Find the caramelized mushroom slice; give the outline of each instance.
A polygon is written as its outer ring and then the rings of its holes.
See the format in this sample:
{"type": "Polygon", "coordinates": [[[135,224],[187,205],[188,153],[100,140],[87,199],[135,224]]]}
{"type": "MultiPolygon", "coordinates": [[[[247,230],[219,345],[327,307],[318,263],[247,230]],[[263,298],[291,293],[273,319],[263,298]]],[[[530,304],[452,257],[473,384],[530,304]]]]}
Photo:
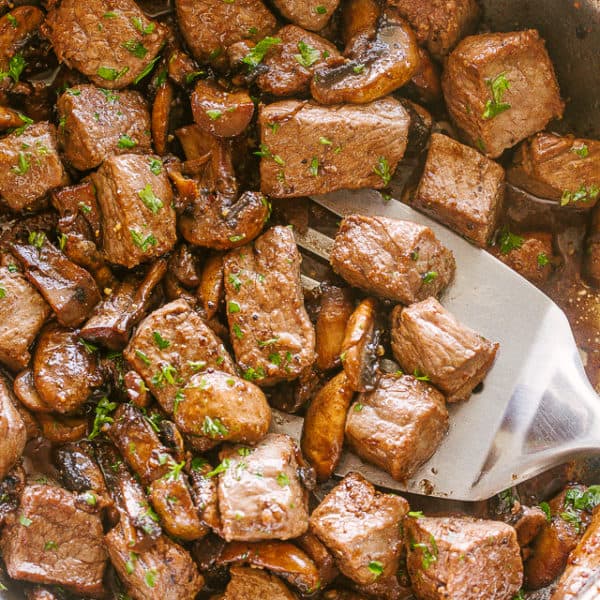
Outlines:
{"type": "Polygon", "coordinates": [[[354,392],[348,381],[348,377],[343,370],[327,383],[314,398],[307,411],[303,426],[301,445],[303,456],[308,460],[315,470],[318,481],[326,481],[332,474],[341,456],[344,439],[344,430],[347,414],[354,392]]]}
{"type": "Polygon", "coordinates": [[[23,405],[29,410],[35,413],[40,412],[51,412],[52,408],[45,404],[35,387],[33,376],[33,372],[30,368],[16,375],[13,384],[13,390],[16,396],[23,405]]]}
{"type": "Polygon", "coordinates": [[[27,434],[25,424],[20,414],[15,407],[14,398],[6,379],[0,373],[0,480],[5,477],[10,470],[21,456],[25,447],[27,439],[27,434]]]}
{"type": "Polygon", "coordinates": [[[216,314],[224,298],[224,290],[223,273],[224,271],[223,256],[220,252],[209,257],[204,264],[200,282],[196,294],[200,300],[206,316],[206,319],[210,321],[216,314]]]}
{"type": "Polygon", "coordinates": [[[333,557],[323,543],[314,534],[307,532],[295,540],[298,545],[315,563],[319,571],[319,579],[321,584],[321,588],[328,586],[339,574],[333,557]]]}
{"type": "MultiPolygon", "coordinates": [[[[368,24],[366,15],[356,18],[347,28],[349,46],[345,50],[346,61],[338,65],[324,67],[317,70],[311,84],[311,93],[314,99],[321,104],[366,103],[382,98],[409,81],[419,67],[419,54],[415,34],[407,23],[390,10],[386,10],[378,18],[374,37],[368,24]]],[[[352,0],[349,4],[347,11],[359,13],[365,4],[364,0],[352,0]]],[[[367,14],[373,17],[376,13],[371,9],[367,14]]]]}
{"type": "Polygon", "coordinates": [[[167,151],[169,124],[171,109],[171,105],[174,99],[174,90],[173,85],[168,81],[166,81],[158,87],[152,108],[151,123],[153,141],[155,150],[158,155],[164,155],[167,151]]]}
{"type": "Polygon", "coordinates": [[[43,436],[49,441],[54,444],[59,444],[78,441],[87,434],[87,419],[84,417],[72,417],[61,415],[38,413],[36,418],[41,428],[43,436]]]}
{"type": "Polygon", "coordinates": [[[374,390],[377,380],[377,355],[380,333],[376,326],[377,302],[372,298],[367,298],[361,302],[352,314],[348,322],[342,344],[340,357],[351,389],[358,392],[374,390]]]}
{"type": "Polygon", "coordinates": [[[227,138],[241,135],[249,125],[254,113],[254,104],[247,91],[243,90],[236,90],[228,91],[219,87],[217,83],[206,80],[199,80],[191,96],[191,105],[194,119],[201,129],[219,138],[227,138]]]}
{"type": "Polygon", "coordinates": [[[302,550],[290,542],[276,541],[250,542],[230,542],[223,549],[218,562],[225,564],[249,564],[256,567],[264,568],[275,573],[297,588],[302,594],[309,594],[315,592],[319,586],[319,571],[310,557],[302,550]]]}

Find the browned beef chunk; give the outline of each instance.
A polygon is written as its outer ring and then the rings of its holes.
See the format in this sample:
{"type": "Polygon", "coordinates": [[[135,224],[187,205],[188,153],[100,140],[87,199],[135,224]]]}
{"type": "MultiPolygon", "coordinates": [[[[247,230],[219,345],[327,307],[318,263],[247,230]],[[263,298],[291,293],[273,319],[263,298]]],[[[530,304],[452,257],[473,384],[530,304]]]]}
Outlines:
{"type": "Polygon", "coordinates": [[[103,378],[94,352],[83,345],[76,331],[63,328],[55,324],[49,324],[42,332],[39,338],[33,361],[33,369],[34,383],[43,403],[57,413],[69,413],[78,410],[88,399],[93,389],[101,385],[103,378]]]}
{"type": "Polygon", "coordinates": [[[218,530],[220,526],[220,518],[218,512],[217,478],[205,476],[213,471],[213,467],[205,460],[197,456],[191,461],[190,479],[192,495],[202,522],[214,530],[218,530]]]}
{"type": "Polygon", "coordinates": [[[109,155],[133,152],[151,153],[150,118],[146,102],[139,92],[126,90],[119,92],[98,88],[92,85],[79,85],[69,89],[60,96],[57,103],[58,114],[60,119],[59,136],[66,160],[74,167],[80,170],[86,170],[98,167],[109,155]]]}
{"type": "Polygon", "coordinates": [[[375,295],[408,304],[442,292],[454,277],[455,262],[451,251],[444,247],[429,228],[411,222],[386,218],[352,215],[343,219],[329,259],[334,269],[351,284],[375,295]]]}
{"type": "Polygon", "coordinates": [[[35,239],[30,237],[34,244],[14,244],[12,250],[24,269],[26,277],[39,291],[52,308],[58,321],[66,327],[75,327],[81,324],[90,314],[101,298],[99,288],[89,272],[72,262],[59,250],[51,244],[38,231],[35,235],[43,237],[35,239]],[[36,240],[41,240],[41,246],[36,240]]]}
{"type": "Polygon", "coordinates": [[[0,374],[0,481],[4,478],[22,455],[27,439],[27,434],[25,424],[20,414],[15,406],[15,400],[8,383],[4,377],[0,374]]]}
{"type": "Polygon", "coordinates": [[[418,597],[430,600],[511,600],[520,589],[523,577],[523,570],[519,548],[514,529],[505,523],[465,517],[422,517],[405,519],[407,566],[414,590],[418,597]]]}
{"type": "Polygon", "coordinates": [[[273,32],[277,21],[261,0],[240,0],[216,3],[210,0],[176,0],[178,22],[184,39],[195,58],[201,62],[211,62],[214,66],[227,67],[226,50],[232,45],[242,40],[258,42],[273,32]]]}
{"type": "Polygon", "coordinates": [[[360,395],[349,411],[346,423],[346,438],[356,453],[363,458],[377,465],[391,474],[395,479],[402,480],[411,476],[421,464],[431,457],[441,442],[448,427],[448,414],[443,395],[433,388],[411,376],[386,375],[381,377],[375,390],[360,395]]]}
{"type": "Polygon", "coordinates": [[[483,156],[478,152],[444,135],[435,133],[431,137],[429,149],[423,174],[413,199],[414,205],[425,212],[481,247],[486,247],[496,229],[504,195],[505,176],[501,166],[483,156]]]}
{"type": "Polygon", "coordinates": [[[230,571],[231,579],[221,600],[254,600],[261,598],[272,600],[296,600],[297,596],[289,590],[285,584],[279,578],[260,569],[245,567],[232,567],[230,571]]]}
{"type": "Polygon", "coordinates": [[[8,473],[0,482],[0,496],[3,500],[0,504],[0,526],[4,526],[4,520],[20,506],[20,499],[25,486],[26,478],[26,473],[22,466],[19,464],[12,469],[8,473]]]}
{"type": "Polygon", "coordinates": [[[120,523],[104,537],[109,556],[129,596],[135,600],[146,600],[153,598],[164,600],[193,600],[204,585],[204,580],[188,552],[181,546],[165,536],[161,536],[152,548],[140,553],[132,551],[128,538],[120,523]]]}
{"type": "Polygon", "coordinates": [[[182,392],[182,397],[177,402],[174,418],[181,432],[198,439],[193,445],[196,449],[202,446],[208,448],[224,441],[254,444],[264,437],[268,431],[271,420],[271,411],[264,393],[254,384],[224,372],[210,370],[192,376],[182,392]]]}
{"type": "Polygon", "coordinates": [[[269,434],[253,448],[242,446],[227,447],[220,452],[221,461],[218,487],[219,509],[221,520],[221,534],[226,540],[255,541],[270,539],[291,539],[304,533],[308,527],[308,496],[299,479],[298,473],[297,448],[292,439],[285,435],[269,434]]]}
{"type": "Polygon", "coordinates": [[[274,0],[274,4],[281,14],[286,18],[302,28],[312,31],[320,31],[326,26],[339,4],[339,0],[323,0],[316,4],[311,0],[274,0]]]}
{"type": "Polygon", "coordinates": [[[222,343],[194,310],[183,300],[176,300],[155,311],[143,320],[124,352],[124,357],[143,378],[148,388],[167,412],[172,413],[178,389],[186,385],[193,374],[211,367],[229,373],[236,372],[233,363],[222,343]]]}
{"type": "Polygon", "coordinates": [[[14,515],[2,533],[0,544],[9,575],[15,579],[62,586],[75,593],[98,598],[103,594],[102,580],[106,564],[106,553],[103,547],[103,532],[100,517],[77,509],[73,495],[62,488],[46,485],[30,485],[24,490],[18,515],[14,515]]]}
{"type": "Polygon", "coordinates": [[[400,496],[380,493],[358,473],[351,473],[330,492],[313,512],[310,519],[310,527],[312,532],[317,535],[333,554],[341,572],[357,583],[366,585],[396,573],[399,566],[402,547],[401,524],[409,508],[408,503],[400,496]]]}
{"type": "Polygon", "coordinates": [[[123,279],[112,292],[96,309],[81,331],[81,337],[91,342],[100,344],[114,350],[121,350],[127,345],[133,328],[145,315],[157,298],[159,284],[167,270],[167,263],[163,260],[158,260],[151,265],[144,276],[136,275],[130,275],[123,279]]]}
{"type": "Polygon", "coordinates": [[[562,117],[563,105],[553,67],[542,40],[535,29],[517,32],[481,34],[465,38],[450,55],[443,76],[442,85],[448,111],[471,145],[476,146],[484,153],[493,158],[501,155],[504,150],[544,128],[551,119],[562,117]]]}
{"type": "Polygon", "coordinates": [[[561,206],[567,206],[579,208],[592,208],[598,200],[600,193],[600,141],[579,138],[569,135],[563,137],[550,133],[539,133],[521,145],[514,157],[512,166],[508,172],[508,178],[511,183],[539,197],[560,201],[561,206]]]}
{"type": "Polygon", "coordinates": [[[166,28],[157,22],[149,20],[133,0],[94,0],[83,4],[78,0],[64,0],[52,5],[43,28],[44,34],[48,37],[59,60],[71,68],[77,69],[98,86],[111,89],[122,88],[136,81],[159,52],[167,34],[166,28]]]}
{"type": "Polygon", "coordinates": [[[479,9],[476,0],[456,0],[451,3],[441,0],[393,0],[391,3],[393,8],[408,21],[415,31],[419,43],[425,45],[433,56],[439,59],[447,55],[460,39],[475,29],[479,15],[479,9]]]}
{"type": "Polygon", "coordinates": [[[262,385],[270,385],[279,381],[296,379],[303,370],[314,362],[315,333],[304,306],[300,277],[300,256],[291,229],[277,226],[268,230],[252,244],[231,251],[224,259],[225,269],[224,273],[227,313],[236,360],[243,372],[244,378],[262,385]]]}
{"type": "Polygon", "coordinates": [[[173,194],[164,168],[159,171],[154,167],[160,159],[153,155],[126,154],[112,157],[106,160],[92,178],[97,190],[97,194],[102,213],[103,251],[108,261],[131,268],[148,259],[164,254],[174,246],[176,240],[175,213],[172,206],[173,194]]]}
{"type": "Polygon", "coordinates": [[[395,357],[406,372],[428,377],[432,384],[439,388],[446,396],[447,401],[451,402],[468,399],[474,387],[484,379],[492,365],[499,345],[486,339],[461,323],[434,298],[430,298],[405,308],[397,306],[392,313],[392,347],[395,357]]]}
{"type": "Polygon", "coordinates": [[[316,69],[324,65],[329,58],[339,58],[340,54],[334,44],[314,33],[309,32],[294,25],[288,25],[277,31],[277,38],[281,40],[280,44],[273,45],[262,62],[261,72],[256,79],[257,84],[263,92],[279,96],[303,96],[309,93],[310,81],[316,69]]]}
{"type": "Polygon", "coordinates": [[[15,372],[26,367],[30,358],[29,348],[50,312],[49,306],[35,289],[14,266],[10,267],[0,266],[0,362],[15,372]]]}
{"type": "Polygon", "coordinates": [[[386,98],[364,105],[344,105],[328,107],[309,102],[287,100],[263,106],[258,114],[261,133],[261,191],[269,196],[280,198],[324,193],[340,189],[377,188],[386,187],[405,151],[410,120],[408,114],[399,102],[392,98],[386,98]]]}
{"type": "Polygon", "coordinates": [[[552,271],[552,264],[554,257],[552,241],[552,234],[545,232],[524,233],[522,236],[512,237],[513,242],[518,241],[508,246],[502,245],[503,233],[500,234],[499,243],[491,249],[493,254],[523,276],[536,285],[541,285],[547,281],[552,271]]]}
{"type": "Polygon", "coordinates": [[[58,154],[56,131],[54,125],[46,122],[40,122],[25,128],[22,133],[18,131],[6,136],[0,140],[0,194],[7,205],[15,211],[38,208],[50,190],[68,183],[68,178],[58,154]]]}

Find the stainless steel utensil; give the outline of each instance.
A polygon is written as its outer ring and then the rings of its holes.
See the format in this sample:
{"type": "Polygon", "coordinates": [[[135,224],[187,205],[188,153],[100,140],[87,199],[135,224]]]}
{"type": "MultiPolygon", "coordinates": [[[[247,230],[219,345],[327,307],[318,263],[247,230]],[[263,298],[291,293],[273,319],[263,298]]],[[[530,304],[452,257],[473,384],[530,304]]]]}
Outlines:
{"type": "MultiPolygon", "coordinates": [[[[600,449],[600,400],[587,379],[567,318],[559,307],[533,285],[488,253],[470,244],[448,229],[397,200],[384,201],[380,193],[362,190],[353,192],[340,192],[313,199],[339,216],[357,213],[405,219],[429,226],[456,257],[457,277],[441,300],[445,307],[464,323],[501,345],[496,362],[485,380],[482,391],[466,402],[450,406],[450,429],[438,452],[407,482],[401,483],[347,451],[336,472],[341,475],[353,470],[361,471],[372,482],[389,488],[451,499],[473,501],[482,500],[580,454],[600,449]]],[[[313,229],[305,235],[296,234],[299,245],[326,258],[331,240],[313,229]]],[[[277,428],[298,437],[302,419],[279,414],[276,421],[277,428]]]]}

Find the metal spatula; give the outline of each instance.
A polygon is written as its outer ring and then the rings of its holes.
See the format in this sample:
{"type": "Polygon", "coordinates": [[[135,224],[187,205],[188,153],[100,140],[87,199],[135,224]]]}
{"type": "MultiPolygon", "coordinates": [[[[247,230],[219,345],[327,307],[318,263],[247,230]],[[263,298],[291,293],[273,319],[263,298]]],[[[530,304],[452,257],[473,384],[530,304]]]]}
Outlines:
{"type": "MultiPolygon", "coordinates": [[[[464,501],[482,500],[580,454],[600,450],[600,400],[586,377],[567,318],[559,307],[529,282],[486,252],[473,246],[456,234],[397,200],[384,201],[379,193],[368,190],[339,192],[312,199],[339,216],[358,213],[410,220],[430,227],[444,245],[453,250],[457,265],[456,279],[440,300],[459,320],[486,337],[501,344],[495,364],[486,378],[481,392],[473,395],[469,401],[449,406],[451,429],[436,454],[409,481],[401,483],[346,451],[335,474],[342,475],[352,470],[360,471],[373,483],[393,489],[464,501]]],[[[331,240],[313,229],[306,234],[296,236],[300,246],[326,257],[331,240]]],[[[303,419],[277,412],[274,427],[299,439],[303,419]]]]}

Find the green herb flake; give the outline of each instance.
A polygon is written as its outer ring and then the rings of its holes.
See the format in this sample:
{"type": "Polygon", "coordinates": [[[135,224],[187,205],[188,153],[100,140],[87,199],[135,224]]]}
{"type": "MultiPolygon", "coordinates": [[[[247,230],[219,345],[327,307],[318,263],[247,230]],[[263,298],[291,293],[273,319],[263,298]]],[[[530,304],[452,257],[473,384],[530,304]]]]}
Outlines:
{"type": "Polygon", "coordinates": [[[551,510],[549,505],[548,502],[542,502],[539,504],[539,508],[543,511],[546,516],[546,519],[549,523],[552,519],[551,510]]]}
{"type": "Polygon", "coordinates": [[[237,339],[242,339],[244,338],[244,334],[241,329],[237,323],[235,323],[232,328],[232,330],[237,339]]]}
{"type": "Polygon", "coordinates": [[[222,111],[217,109],[209,109],[205,111],[208,117],[213,121],[217,120],[222,117],[222,111]]]}
{"type": "Polygon", "coordinates": [[[65,90],[69,95],[74,96],[79,96],[81,95],[81,91],[73,88],[68,88],[65,90]]]}
{"type": "Polygon", "coordinates": [[[214,477],[214,476],[224,472],[229,468],[230,464],[230,459],[224,459],[215,469],[211,471],[206,474],[206,477],[210,478],[214,477]]]}
{"type": "Polygon", "coordinates": [[[411,549],[420,549],[422,552],[422,566],[426,571],[431,565],[431,564],[437,561],[438,554],[438,550],[436,542],[434,537],[430,534],[430,545],[423,543],[419,543],[411,542],[411,549]]]}
{"type": "Polygon", "coordinates": [[[424,513],[421,511],[410,511],[407,513],[410,518],[420,519],[419,518],[424,518],[424,513]]]}
{"type": "Polygon", "coordinates": [[[125,567],[128,574],[133,574],[135,570],[135,565],[137,561],[138,556],[135,552],[130,552],[129,555],[129,559],[126,563],[125,567]]]}
{"type": "Polygon", "coordinates": [[[151,184],[147,184],[142,190],[138,191],[138,195],[142,202],[153,214],[157,214],[160,209],[164,206],[162,200],[155,195],[151,184]]]}
{"type": "Polygon", "coordinates": [[[273,134],[276,134],[280,127],[280,124],[275,122],[271,123],[267,123],[267,125],[273,134]]]}
{"type": "Polygon", "coordinates": [[[170,345],[170,341],[167,340],[163,338],[159,331],[153,331],[153,339],[158,348],[162,350],[168,348],[170,345]]]}
{"type": "Polygon", "coordinates": [[[53,550],[57,550],[58,548],[58,544],[54,541],[50,540],[44,543],[44,550],[46,551],[53,550]]]}
{"type": "Polygon", "coordinates": [[[118,147],[122,149],[129,149],[133,148],[137,146],[137,142],[128,135],[126,134],[122,134],[119,139],[118,143],[118,147]]]}
{"type": "Polygon", "coordinates": [[[333,142],[327,138],[322,136],[322,137],[319,138],[319,142],[321,145],[325,145],[329,146],[333,144],[333,142]]]}
{"type": "Polygon", "coordinates": [[[14,83],[18,83],[21,75],[27,64],[22,54],[18,53],[10,58],[8,71],[4,72],[0,72],[0,78],[4,78],[9,77],[13,79],[14,83]]]}
{"type": "Polygon", "coordinates": [[[233,301],[229,301],[228,306],[228,312],[232,314],[241,312],[240,311],[240,306],[237,302],[233,301]]]}
{"type": "Polygon", "coordinates": [[[91,207],[83,202],[79,202],[78,205],[79,209],[85,214],[87,214],[91,213],[92,209],[91,207]]]}
{"type": "Polygon", "coordinates": [[[216,417],[212,418],[206,414],[202,426],[202,433],[205,435],[214,439],[217,438],[221,438],[229,434],[228,428],[224,425],[220,419],[216,417]]]}
{"type": "Polygon", "coordinates": [[[177,370],[174,366],[168,363],[162,365],[160,371],[154,374],[151,380],[152,384],[160,388],[163,387],[165,382],[170,385],[174,385],[178,382],[176,380],[177,374],[177,370]]]}
{"type": "Polygon", "coordinates": [[[570,510],[560,513],[560,518],[564,521],[572,525],[576,532],[579,533],[581,529],[582,524],[580,516],[576,513],[570,510]]]}
{"type": "Polygon", "coordinates": [[[576,190],[564,190],[561,198],[560,205],[565,206],[571,203],[582,202],[590,202],[596,200],[600,192],[600,187],[594,184],[587,186],[583,184],[576,190]]]}
{"type": "Polygon", "coordinates": [[[98,403],[95,409],[95,416],[92,431],[88,437],[89,440],[92,440],[100,434],[102,427],[106,424],[113,423],[113,419],[110,415],[117,407],[117,403],[109,401],[107,397],[103,397],[98,403]]]}
{"type": "Polygon", "coordinates": [[[12,167],[11,171],[16,174],[22,176],[28,172],[30,168],[30,163],[26,155],[23,151],[19,151],[18,158],[18,162],[17,166],[12,167]]]}
{"type": "Polygon", "coordinates": [[[108,81],[114,81],[118,79],[127,73],[130,67],[125,67],[120,71],[112,67],[100,66],[97,71],[97,75],[101,78],[108,81]]]}
{"type": "Polygon", "coordinates": [[[112,11],[110,11],[103,14],[103,18],[111,19],[113,18],[117,18],[118,14],[112,11]]]}
{"type": "Polygon", "coordinates": [[[142,43],[136,40],[128,40],[122,44],[122,47],[129,51],[134,56],[141,59],[145,57],[148,51],[142,43]]]}
{"type": "Polygon", "coordinates": [[[491,119],[511,108],[511,104],[502,101],[505,92],[510,89],[510,84],[503,72],[498,75],[494,78],[486,81],[492,96],[492,100],[488,99],[486,103],[481,117],[486,120],[491,119]]]}
{"type": "Polygon", "coordinates": [[[148,587],[153,588],[155,587],[156,578],[158,574],[156,570],[157,569],[151,569],[145,572],[145,582],[148,587]]]}
{"type": "Polygon", "coordinates": [[[353,67],[353,72],[356,74],[360,74],[364,71],[365,67],[365,65],[363,64],[358,64],[353,67]]]}
{"type": "Polygon", "coordinates": [[[318,14],[322,15],[327,13],[327,11],[326,7],[322,5],[319,5],[315,7],[315,12],[318,14]]]}
{"type": "Polygon", "coordinates": [[[149,167],[151,172],[155,175],[159,175],[162,171],[163,164],[160,160],[152,158],[151,158],[149,162],[149,167]]]}
{"type": "Polygon", "coordinates": [[[82,338],[78,339],[79,344],[81,344],[88,353],[92,354],[98,351],[98,346],[89,342],[82,338]]]}
{"type": "Polygon", "coordinates": [[[32,520],[27,517],[23,515],[20,515],[19,520],[19,522],[22,526],[27,527],[28,527],[32,524],[32,520]]]}
{"type": "Polygon", "coordinates": [[[0,284],[0,299],[4,299],[6,296],[6,290],[3,285],[1,281],[0,284]]]}
{"type": "Polygon", "coordinates": [[[578,146],[573,146],[569,151],[575,154],[581,158],[585,158],[589,155],[589,151],[588,147],[585,143],[578,146]]]}
{"type": "Polygon", "coordinates": [[[543,268],[544,267],[549,264],[549,259],[546,253],[542,252],[537,255],[537,262],[538,266],[543,268]]]}
{"type": "Polygon", "coordinates": [[[191,469],[195,471],[201,470],[202,468],[208,464],[208,463],[205,458],[200,457],[196,457],[192,459],[191,464],[191,469]]]}
{"type": "Polygon", "coordinates": [[[320,56],[320,52],[315,48],[308,44],[302,40],[300,40],[297,45],[300,54],[295,54],[294,57],[299,64],[305,68],[309,68],[313,65],[319,60],[320,56]]]}
{"type": "Polygon", "coordinates": [[[153,234],[149,234],[145,236],[137,231],[130,228],[130,232],[133,243],[144,252],[146,252],[150,246],[156,246],[158,242],[153,234]]]}
{"type": "Polygon", "coordinates": [[[377,165],[373,168],[374,173],[380,177],[384,185],[385,186],[389,185],[392,176],[390,170],[388,160],[384,156],[380,156],[377,165]]]}
{"type": "Polygon", "coordinates": [[[267,36],[256,44],[246,56],[242,60],[248,67],[251,70],[257,67],[262,61],[267,53],[273,46],[281,43],[281,39],[267,36]]]}
{"type": "Polygon", "coordinates": [[[242,234],[238,235],[233,235],[228,238],[230,242],[235,243],[242,241],[246,236],[245,234],[242,234]]]}
{"type": "Polygon", "coordinates": [[[374,578],[378,578],[383,574],[384,570],[383,565],[381,562],[377,561],[373,561],[369,562],[368,567],[369,571],[376,577],[374,578]]]}
{"type": "Polygon", "coordinates": [[[169,479],[174,481],[179,479],[182,470],[186,464],[184,460],[179,463],[173,464],[167,473],[164,477],[165,479],[169,479]]]}
{"type": "Polygon", "coordinates": [[[281,357],[279,353],[271,353],[268,358],[269,362],[275,365],[276,366],[280,366],[281,362],[281,357]]]}
{"type": "Polygon", "coordinates": [[[33,231],[29,233],[28,239],[28,243],[33,246],[40,250],[43,246],[46,239],[46,236],[44,232],[33,232],[33,231]]]}
{"type": "Polygon", "coordinates": [[[136,357],[140,359],[146,366],[150,366],[151,362],[147,355],[143,352],[140,350],[136,350],[135,353],[136,357]]]}
{"type": "Polygon", "coordinates": [[[238,275],[236,274],[230,274],[228,278],[229,283],[234,287],[235,291],[239,291],[241,287],[242,283],[242,282],[238,275]]]}
{"type": "Polygon", "coordinates": [[[505,255],[513,250],[521,248],[524,242],[524,238],[515,234],[511,233],[509,229],[505,227],[502,230],[498,238],[498,244],[500,248],[500,252],[505,255]]]}
{"type": "Polygon", "coordinates": [[[421,381],[426,382],[430,381],[430,377],[423,373],[420,369],[416,368],[413,373],[413,375],[417,380],[421,381]]]}
{"type": "Polygon", "coordinates": [[[289,486],[290,482],[289,478],[285,473],[281,472],[277,474],[276,480],[279,486],[284,487],[289,486]]]}
{"type": "Polygon", "coordinates": [[[237,451],[239,456],[246,457],[250,455],[252,451],[251,450],[250,448],[246,447],[241,447],[237,449],[237,451]]]}
{"type": "Polygon", "coordinates": [[[315,177],[318,176],[319,166],[319,162],[318,157],[314,156],[311,161],[309,168],[309,171],[311,175],[315,177]]]}
{"type": "Polygon", "coordinates": [[[137,85],[148,75],[151,73],[154,67],[161,57],[159,55],[149,62],[139,75],[134,79],[133,83],[137,85]]]}
{"type": "Polygon", "coordinates": [[[92,506],[96,506],[97,504],[97,497],[93,492],[89,491],[88,491],[84,493],[83,498],[87,505],[92,506]]]}
{"type": "Polygon", "coordinates": [[[135,28],[143,35],[149,35],[154,31],[156,26],[152,22],[145,26],[141,18],[137,17],[131,17],[131,21],[135,28]]]}
{"type": "Polygon", "coordinates": [[[359,402],[356,402],[354,406],[354,411],[357,412],[361,412],[363,408],[363,404],[359,402]]]}
{"type": "Polygon", "coordinates": [[[266,375],[264,369],[260,366],[256,368],[250,367],[244,371],[242,378],[249,381],[254,381],[264,379],[266,375]]]}
{"type": "Polygon", "coordinates": [[[422,275],[422,280],[425,284],[430,283],[435,280],[438,276],[438,272],[434,271],[428,271],[422,275]]]}
{"type": "Polygon", "coordinates": [[[18,26],[18,20],[10,13],[6,15],[6,17],[7,19],[12,26],[12,27],[17,28],[18,26]]]}
{"type": "Polygon", "coordinates": [[[263,341],[258,341],[257,343],[258,347],[265,347],[270,346],[275,344],[279,341],[280,337],[276,336],[263,341]]]}

